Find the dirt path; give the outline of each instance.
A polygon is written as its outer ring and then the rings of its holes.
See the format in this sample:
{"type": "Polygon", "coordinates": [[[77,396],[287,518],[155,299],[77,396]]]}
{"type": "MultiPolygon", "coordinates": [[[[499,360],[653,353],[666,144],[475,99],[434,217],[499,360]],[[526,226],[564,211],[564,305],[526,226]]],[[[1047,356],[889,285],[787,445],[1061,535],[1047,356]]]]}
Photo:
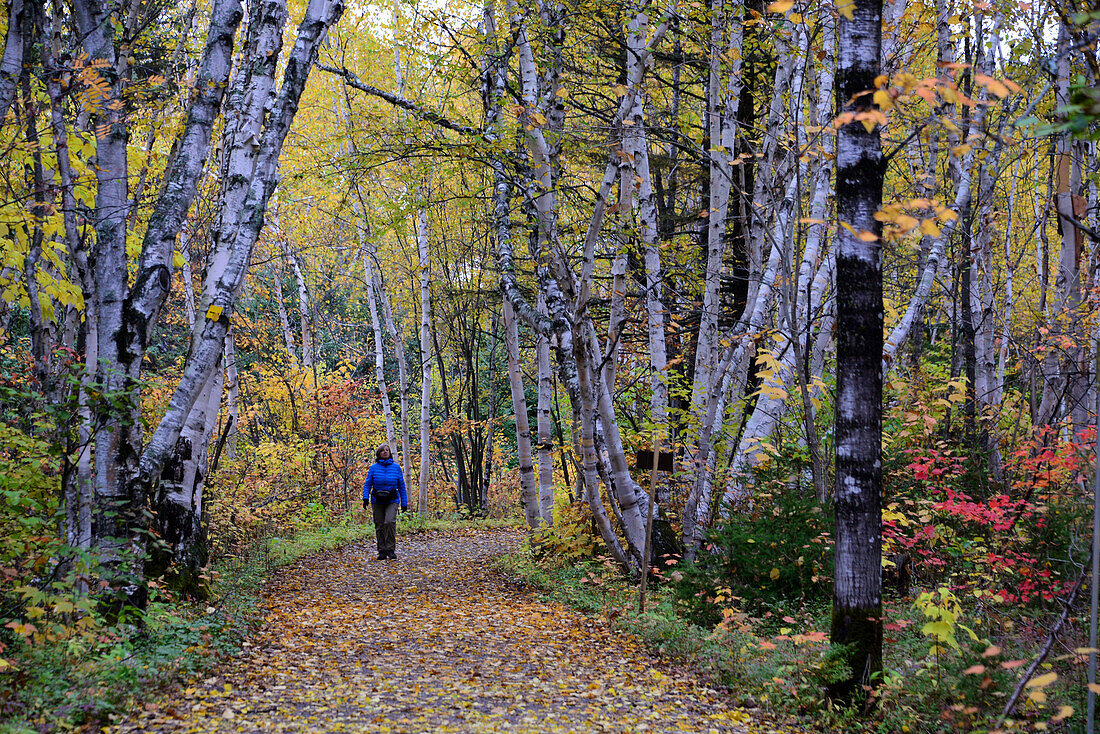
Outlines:
{"type": "Polygon", "coordinates": [[[171,694],[113,731],[293,731],[450,732],[748,731],[746,714],[727,707],[720,695],[646,652],[638,642],[559,605],[542,602],[502,581],[486,561],[517,546],[519,535],[501,531],[470,531],[448,534],[435,533],[399,540],[400,561],[374,562],[373,542],[306,559],[282,571],[264,592],[267,620],[248,652],[220,673],[171,694]]]}

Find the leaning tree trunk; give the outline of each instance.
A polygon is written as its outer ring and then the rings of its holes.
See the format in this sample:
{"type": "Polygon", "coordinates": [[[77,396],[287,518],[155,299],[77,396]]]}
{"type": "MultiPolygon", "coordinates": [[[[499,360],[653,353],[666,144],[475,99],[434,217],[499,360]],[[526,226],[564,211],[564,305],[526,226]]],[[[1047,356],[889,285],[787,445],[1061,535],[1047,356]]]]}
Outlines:
{"type": "Polygon", "coordinates": [[[208,380],[186,420],[177,442],[176,450],[163,468],[154,505],[157,517],[157,528],[161,538],[170,547],[167,554],[152,552],[148,571],[154,575],[167,572],[172,588],[194,598],[205,598],[207,591],[201,574],[208,558],[202,520],[202,502],[207,474],[210,441],[216,429],[223,387],[223,372],[219,365],[208,380]]]}
{"type": "Polygon", "coordinates": [[[838,60],[836,75],[837,102],[842,107],[837,142],[836,206],[838,223],[837,280],[837,349],[835,529],[835,571],[831,642],[847,648],[844,654],[851,675],[828,686],[830,695],[843,702],[867,697],[865,686],[874,685],[882,665],[881,544],[881,418],[883,322],[880,223],[874,218],[881,204],[885,165],[877,123],[869,131],[861,120],[879,114],[868,94],[880,69],[882,0],[856,0],[847,6],[853,14],[839,19],[838,60]]]}
{"type": "MultiPolygon", "coordinates": [[[[231,175],[232,182],[244,178],[246,191],[235,224],[223,233],[228,252],[221,278],[208,280],[199,311],[200,317],[182,373],[164,416],[142,451],[140,431],[102,431],[117,434],[95,458],[107,458],[101,474],[111,481],[98,486],[123,502],[123,515],[97,530],[105,537],[107,550],[120,538],[117,529],[122,523],[129,547],[143,545],[130,534],[148,527],[147,502],[202,390],[219,367],[233,309],[245,277],[254,246],[263,225],[265,208],[275,188],[279,157],[322,39],[344,10],[340,0],[310,0],[292,50],[285,60],[282,86],[264,106],[259,139],[238,139],[239,144],[251,148],[255,159],[231,175]]],[[[108,301],[119,285],[99,293],[97,307],[103,314],[99,344],[101,364],[121,366],[126,377],[137,372],[171,282],[172,249],[197,187],[197,180],[209,149],[210,127],[218,106],[193,103],[176,156],[151,214],[133,286],[127,295],[122,320],[108,301]]],[[[240,5],[224,0],[228,7],[216,7],[200,73],[197,101],[212,93],[207,59],[215,55],[225,73],[235,25],[240,19],[240,5]]],[[[260,38],[272,41],[252,73],[274,76],[280,65],[282,29],[287,14],[280,2],[265,4],[260,38]]],[[[122,270],[109,268],[97,258],[96,265],[114,278],[125,269],[125,241],[114,242],[114,228],[104,221],[107,241],[97,243],[124,266],[122,270]]],[[[143,572],[139,564],[121,589],[132,604],[144,602],[143,572]]],[[[85,17],[91,46],[101,53],[103,18],[85,17]]],[[[105,173],[125,174],[125,158],[101,157],[105,173]]],[[[126,382],[127,391],[139,409],[141,396],[135,383],[126,382]]],[[[118,213],[124,233],[126,210],[118,213]]],[[[103,202],[111,207],[119,205],[110,196],[103,202]]],[[[223,196],[222,209],[229,207],[223,196]]]]}

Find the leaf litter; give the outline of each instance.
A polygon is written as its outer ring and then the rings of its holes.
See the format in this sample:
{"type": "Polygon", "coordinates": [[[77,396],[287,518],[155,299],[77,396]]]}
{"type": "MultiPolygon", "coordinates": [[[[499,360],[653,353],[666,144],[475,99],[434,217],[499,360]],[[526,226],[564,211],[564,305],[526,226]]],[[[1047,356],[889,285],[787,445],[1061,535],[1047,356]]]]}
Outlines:
{"type": "Polygon", "coordinates": [[[779,731],[729,704],[724,694],[707,687],[697,674],[654,657],[639,640],[558,604],[540,600],[505,580],[490,564],[493,557],[516,550],[523,536],[511,530],[460,530],[400,538],[397,561],[374,561],[373,543],[362,543],[307,558],[280,572],[264,590],[265,623],[242,655],[216,674],[201,678],[153,703],[109,731],[232,732],[236,731],[457,732],[537,731],[542,732],[636,732],[647,731],[716,732],[779,731]]]}

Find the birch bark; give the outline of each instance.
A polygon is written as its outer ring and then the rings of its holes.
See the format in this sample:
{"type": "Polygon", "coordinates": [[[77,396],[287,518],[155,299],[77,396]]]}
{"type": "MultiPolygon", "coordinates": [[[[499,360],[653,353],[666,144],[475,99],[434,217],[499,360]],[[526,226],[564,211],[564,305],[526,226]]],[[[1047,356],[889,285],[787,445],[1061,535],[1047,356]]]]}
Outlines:
{"type": "Polygon", "coordinates": [[[421,209],[418,218],[417,237],[419,258],[420,298],[421,321],[420,328],[421,383],[420,442],[420,458],[418,512],[424,514],[428,509],[428,485],[430,474],[430,409],[431,389],[430,304],[430,266],[428,252],[428,223],[426,209],[421,209]]]}
{"type": "Polygon", "coordinates": [[[0,123],[4,120],[15,98],[20,75],[23,69],[25,22],[27,18],[23,0],[10,0],[8,10],[8,22],[3,55],[0,59],[0,123]]]}
{"type": "Polygon", "coordinates": [[[411,477],[410,427],[409,422],[409,392],[408,363],[405,344],[394,318],[391,302],[383,280],[380,273],[375,273],[376,279],[374,285],[383,309],[387,331],[394,345],[398,363],[399,377],[401,423],[401,440],[402,444],[401,457],[404,476],[411,477]]]}
{"type": "Polygon", "coordinates": [[[376,382],[381,401],[386,429],[387,443],[391,448],[395,446],[395,436],[393,416],[384,370],[384,353],[381,321],[379,317],[375,292],[375,279],[371,259],[372,254],[366,243],[366,237],[362,226],[357,226],[358,235],[362,257],[368,304],[373,332],[374,357],[376,382]]]}
{"type": "Polygon", "coordinates": [[[230,330],[226,335],[224,356],[225,366],[225,378],[226,408],[228,425],[225,444],[226,456],[231,459],[237,458],[238,442],[240,431],[239,404],[240,386],[234,330],[230,330]]]}
{"type": "MultiPolygon", "coordinates": [[[[258,139],[238,139],[239,144],[253,146],[258,150],[235,231],[223,241],[228,242],[228,255],[220,277],[207,281],[200,311],[203,315],[195,334],[179,385],[172,396],[165,414],[141,455],[137,475],[132,481],[139,489],[131,495],[147,494],[158,478],[202,389],[219,368],[232,309],[244,279],[253,248],[263,223],[263,213],[275,187],[279,157],[308,75],[315,61],[320,43],[328,29],[340,16],[344,8],[339,0],[310,0],[300,25],[294,47],[286,60],[283,82],[258,139]]],[[[275,67],[265,54],[264,62],[267,73],[275,74],[275,67]]],[[[276,23],[275,37],[281,35],[281,21],[276,23]]],[[[174,231],[168,240],[170,245],[175,236],[174,231]]],[[[179,215],[181,221],[186,207],[179,215]]]]}
{"type": "MultiPolygon", "coordinates": [[[[538,374],[537,411],[538,467],[538,493],[541,519],[548,525],[552,524],[554,497],[554,481],[553,450],[551,424],[552,372],[551,368],[549,336],[536,333],[536,350],[538,374]]],[[[540,314],[546,316],[547,308],[545,296],[540,293],[536,305],[540,314]]]]}
{"type": "MultiPolygon", "coordinates": [[[[237,0],[221,0],[214,4],[196,87],[178,143],[180,151],[165,174],[165,183],[150,218],[132,289],[116,274],[127,272],[126,234],[127,196],[127,127],[122,105],[106,105],[95,122],[101,133],[97,147],[96,239],[92,256],[95,262],[89,311],[95,311],[95,355],[98,366],[97,380],[106,390],[132,396],[128,415],[105,417],[105,426],[94,435],[95,517],[91,541],[103,557],[114,596],[112,605],[146,603],[141,556],[150,486],[169,450],[166,446],[154,472],[139,471],[142,444],[138,374],[148,337],[170,285],[170,257],[175,239],[194,195],[229,72],[233,38],[242,13],[237,0]]],[[[82,39],[82,52],[112,70],[109,99],[121,101],[126,67],[110,35],[104,9],[82,0],[72,3],[73,19],[82,39]]]]}
{"type": "Polygon", "coordinates": [[[741,74],[743,29],[740,14],[744,8],[740,2],[727,18],[722,11],[724,5],[716,4],[711,10],[711,25],[708,52],[708,75],[707,98],[709,135],[712,147],[708,152],[709,194],[706,239],[707,254],[700,322],[697,339],[692,406],[697,421],[705,412],[704,399],[713,386],[713,362],[718,323],[719,291],[725,247],[732,178],[731,167],[737,147],[737,106],[742,90],[741,74]],[[729,42],[724,41],[728,32],[729,42]]]}
{"type": "Polygon", "coordinates": [[[508,299],[503,299],[503,314],[510,390],[516,427],[518,468],[520,477],[521,499],[529,529],[533,531],[538,529],[542,522],[542,517],[539,499],[539,489],[534,470],[531,447],[531,435],[520,365],[518,326],[512,307],[508,299]]]}
{"type": "Polygon", "coordinates": [[[845,656],[851,671],[850,676],[829,686],[830,696],[843,701],[866,697],[866,686],[874,686],[882,664],[881,579],[881,420],[883,303],[880,252],[881,223],[874,218],[881,204],[885,166],[877,124],[870,131],[856,118],[877,112],[867,92],[880,72],[882,0],[856,0],[850,7],[853,16],[839,18],[838,57],[836,76],[837,100],[841,110],[837,140],[836,206],[838,223],[837,284],[837,394],[836,398],[835,573],[831,638],[833,644],[848,646],[845,656]]]}
{"type": "Polygon", "coordinates": [[[305,277],[298,255],[288,248],[286,255],[291,264],[297,286],[297,295],[299,314],[299,325],[301,336],[301,363],[304,370],[309,371],[314,368],[315,359],[311,324],[312,322],[308,289],[305,277]]]}
{"type": "MultiPolygon", "coordinates": [[[[636,203],[642,241],[645,253],[646,287],[646,306],[650,355],[650,417],[659,440],[663,442],[667,435],[668,392],[667,357],[665,334],[664,307],[662,301],[661,268],[656,215],[644,113],[646,95],[641,91],[635,95],[633,106],[624,123],[624,153],[632,163],[633,171],[632,184],[636,183],[637,197],[636,203]]],[[[641,9],[635,11],[629,22],[627,34],[627,73],[629,78],[643,78],[649,57],[644,54],[649,19],[641,9]]]]}

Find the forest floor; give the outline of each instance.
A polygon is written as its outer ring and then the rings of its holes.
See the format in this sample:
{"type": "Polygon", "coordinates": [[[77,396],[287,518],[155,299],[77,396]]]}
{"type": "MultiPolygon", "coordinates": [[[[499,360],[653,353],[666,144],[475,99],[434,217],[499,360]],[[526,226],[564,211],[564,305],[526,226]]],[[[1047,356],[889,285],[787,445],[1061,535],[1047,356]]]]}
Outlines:
{"type": "Polygon", "coordinates": [[[588,732],[775,732],[778,726],[732,706],[721,692],[709,688],[696,672],[653,656],[637,639],[611,629],[605,620],[590,618],[555,603],[542,601],[503,576],[490,560],[518,548],[522,535],[512,530],[458,530],[399,538],[398,561],[374,561],[373,542],[361,543],[307,558],[280,571],[264,590],[265,624],[243,653],[223,667],[152,702],[128,720],[110,728],[114,732],[155,731],[588,732]]]}

